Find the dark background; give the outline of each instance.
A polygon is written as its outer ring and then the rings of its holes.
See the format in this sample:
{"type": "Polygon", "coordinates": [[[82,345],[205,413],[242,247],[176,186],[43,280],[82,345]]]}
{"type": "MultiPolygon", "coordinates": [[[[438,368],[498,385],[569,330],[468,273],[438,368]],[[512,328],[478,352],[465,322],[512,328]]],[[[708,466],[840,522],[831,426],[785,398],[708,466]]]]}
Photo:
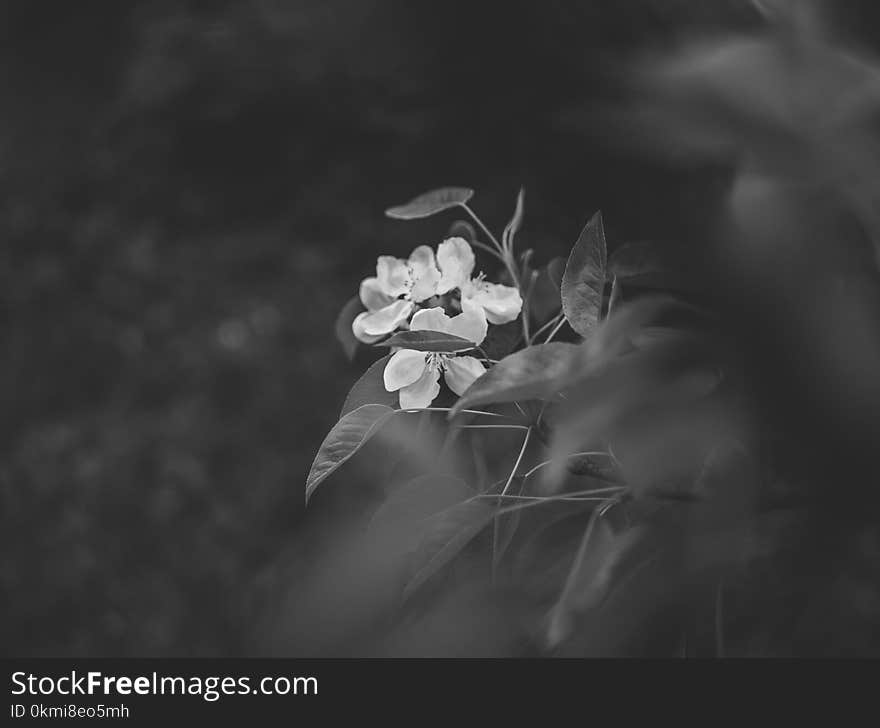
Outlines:
{"type": "MultiPolygon", "coordinates": [[[[510,214],[519,184],[528,189],[524,239],[541,261],[568,250],[587,216],[602,208],[610,240],[697,236],[714,199],[696,170],[651,162],[597,125],[594,110],[622,96],[625,65],[641,50],[672,47],[679,38],[753,27],[759,18],[746,0],[494,3],[327,0],[249,0],[241,2],[6,2],[0,13],[0,289],[2,293],[2,452],[0,458],[2,646],[16,655],[234,655],[263,651],[254,596],[264,579],[284,580],[278,555],[293,547],[303,515],[303,482],[312,457],[361,367],[348,364],[333,337],[333,318],[381,253],[404,255],[416,244],[439,242],[452,218],[408,224],[384,219],[383,209],[434,186],[467,185],[478,190],[473,206],[498,228],[510,214]]],[[[851,32],[864,31],[870,3],[854,3],[840,17],[851,32]]]]}

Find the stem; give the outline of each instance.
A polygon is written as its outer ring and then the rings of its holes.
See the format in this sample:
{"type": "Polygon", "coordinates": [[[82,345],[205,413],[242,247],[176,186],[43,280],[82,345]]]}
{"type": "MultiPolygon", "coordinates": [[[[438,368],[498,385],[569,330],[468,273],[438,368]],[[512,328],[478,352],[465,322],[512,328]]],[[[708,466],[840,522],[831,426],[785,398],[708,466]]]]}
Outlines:
{"type": "MultiPolygon", "coordinates": [[[[611,457],[609,454],[601,451],[589,451],[583,452],[573,453],[567,456],[566,459],[581,456],[600,456],[611,457]]],[[[541,468],[546,466],[553,462],[552,460],[547,460],[536,465],[530,470],[523,475],[525,479],[541,468]]]]}
{"type": "Polygon", "coordinates": [[[503,424],[497,425],[460,425],[458,429],[507,429],[530,430],[530,427],[523,425],[517,425],[513,424],[509,425],[503,424]]]}
{"type": "MultiPolygon", "coordinates": [[[[402,409],[401,412],[409,413],[426,412],[450,412],[452,408],[436,407],[429,407],[425,408],[402,409]]],[[[459,411],[462,413],[473,414],[504,418],[505,416],[498,413],[466,409],[459,411]]]]}
{"type": "MultiPolygon", "coordinates": [[[[499,496],[502,498],[507,496],[507,492],[520,466],[530,440],[532,428],[528,426],[520,451],[506,482],[499,496]]],[[[493,520],[493,537],[492,560],[492,577],[494,583],[497,563],[498,543],[498,515],[493,520]]],[[[500,507],[500,499],[498,503],[500,507]]]]}
{"type": "Polygon", "coordinates": [[[522,292],[517,272],[509,253],[499,242],[483,222],[467,204],[463,203],[460,206],[469,214],[497,248],[506,267],[511,276],[514,285],[522,292]]]}
{"type": "MultiPolygon", "coordinates": [[[[502,499],[506,501],[559,502],[580,502],[599,501],[604,502],[608,500],[608,495],[582,496],[576,496],[572,495],[549,498],[545,496],[528,496],[507,494],[507,495],[480,494],[472,497],[476,499],[502,499]]],[[[597,493],[614,490],[613,489],[598,489],[588,492],[597,493]]]]}
{"type": "Polygon", "coordinates": [[[505,251],[497,239],[494,235],[476,214],[466,203],[462,203],[461,206],[472,218],[483,231],[495,246],[499,254],[504,255],[505,251]]]}
{"type": "Polygon", "coordinates": [[[538,329],[534,332],[532,339],[536,339],[539,335],[552,326],[558,323],[559,317],[563,315],[561,312],[555,316],[544,324],[538,329]]]}
{"type": "Polygon", "coordinates": [[[503,263],[504,263],[504,258],[499,252],[492,248],[477,240],[470,241],[473,246],[481,249],[490,254],[503,263]]]}
{"type": "Polygon", "coordinates": [[[549,343],[553,338],[559,331],[566,322],[564,315],[556,326],[547,337],[544,343],[549,343]]]}
{"type": "Polygon", "coordinates": [[[597,508],[592,512],[571,568],[568,574],[560,596],[553,610],[555,623],[556,613],[564,607],[575,584],[578,573],[582,567],[589,541],[599,517],[599,509],[597,508]]]}
{"type": "Polygon", "coordinates": [[[521,313],[523,321],[523,335],[527,346],[531,345],[532,338],[529,332],[529,305],[531,297],[538,274],[537,271],[532,271],[530,278],[528,289],[522,299],[523,303],[521,313]]]}
{"type": "Polygon", "coordinates": [[[501,496],[505,496],[509,487],[512,482],[519,467],[529,442],[533,428],[528,427],[518,456],[505,485],[500,494],[501,496]]]}

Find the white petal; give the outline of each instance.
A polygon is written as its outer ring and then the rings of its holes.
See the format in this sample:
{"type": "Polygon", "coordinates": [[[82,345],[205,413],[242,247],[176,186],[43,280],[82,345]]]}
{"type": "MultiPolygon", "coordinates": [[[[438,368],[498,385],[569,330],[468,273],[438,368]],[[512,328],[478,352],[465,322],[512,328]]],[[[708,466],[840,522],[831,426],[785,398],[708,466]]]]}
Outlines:
{"type": "Polygon", "coordinates": [[[442,242],[438,247],[437,262],[442,274],[437,290],[441,294],[446,293],[455,288],[459,288],[470,278],[475,266],[475,257],[471,245],[462,237],[453,237],[442,242]]]}
{"type": "Polygon", "coordinates": [[[410,324],[410,330],[414,331],[421,330],[434,331],[446,333],[450,333],[450,328],[452,320],[444,311],[443,307],[437,307],[433,308],[420,310],[415,313],[410,324]]]}
{"type": "Polygon", "coordinates": [[[446,332],[465,339],[478,345],[482,343],[487,334],[488,324],[485,313],[482,308],[466,299],[462,299],[462,313],[452,317],[447,328],[446,332]]]}
{"type": "Polygon", "coordinates": [[[460,356],[446,358],[444,377],[449,388],[458,395],[462,395],[474,381],[484,374],[486,370],[480,361],[473,357],[467,356],[460,356]]]}
{"type": "Polygon", "coordinates": [[[362,319],[360,325],[364,333],[370,336],[381,336],[392,332],[403,322],[405,322],[412,310],[413,304],[405,300],[395,300],[393,303],[377,311],[367,313],[362,319]]]}
{"type": "Polygon", "coordinates": [[[383,372],[383,379],[386,390],[392,392],[412,384],[421,377],[426,367],[427,357],[426,353],[408,349],[402,349],[391,356],[383,372]]]}
{"type": "Polygon", "coordinates": [[[418,380],[400,390],[399,399],[401,409],[419,409],[429,407],[440,392],[439,380],[440,376],[440,368],[435,365],[425,366],[424,372],[418,380]]]}
{"type": "Polygon", "coordinates": [[[352,330],[355,337],[360,341],[368,344],[372,344],[381,339],[384,335],[369,335],[364,330],[364,319],[370,315],[370,312],[363,312],[356,316],[352,323],[352,330]]]}
{"type": "Polygon", "coordinates": [[[384,294],[377,277],[365,278],[361,283],[359,291],[360,299],[364,306],[370,311],[376,311],[385,307],[394,302],[394,297],[384,294]]]}
{"type": "Polygon", "coordinates": [[[436,266],[433,250],[428,246],[423,245],[416,248],[409,258],[412,286],[410,296],[413,301],[421,302],[437,294],[437,287],[442,275],[436,266]]]}
{"type": "Polygon", "coordinates": [[[517,288],[500,284],[481,282],[463,295],[483,309],[489,322],[493,324],[502,324],[515,320],[522,309],[522,298],[517,288]]]}
{"type": "Polygon", "coordinates": [[[409,269],[406,261],[390,256],[380,256],[377,261],[377,279],[381,291],[388,296],[395,298],[408,292],[409,288],[409,269]]]}

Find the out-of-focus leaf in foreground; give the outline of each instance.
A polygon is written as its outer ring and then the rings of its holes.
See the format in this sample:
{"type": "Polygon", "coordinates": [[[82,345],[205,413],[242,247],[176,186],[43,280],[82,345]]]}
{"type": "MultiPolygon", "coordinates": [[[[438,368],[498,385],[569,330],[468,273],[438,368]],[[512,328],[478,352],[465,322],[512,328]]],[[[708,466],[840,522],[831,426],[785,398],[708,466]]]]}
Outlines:
{"type": "Polygon", "coordinates": [[[578,347],[572,344],[554,342],[524,349],[505,358],[472,384],[454,405],[451,416],[466,408],[480,404],[513,402],[517,400],[540,399],[549,399],[558,393],[560,378],[568,372],[578,347]]]}
{"type": "Polygon", "coordinates": [[[411,575],[404,590],[404,599],[408,598],[444,566],[448,563],[489,524],[495,514],[495,510],[487,500],[467,500],[422,521],[423,539],[413,554],[411,564],[411,575]]]}

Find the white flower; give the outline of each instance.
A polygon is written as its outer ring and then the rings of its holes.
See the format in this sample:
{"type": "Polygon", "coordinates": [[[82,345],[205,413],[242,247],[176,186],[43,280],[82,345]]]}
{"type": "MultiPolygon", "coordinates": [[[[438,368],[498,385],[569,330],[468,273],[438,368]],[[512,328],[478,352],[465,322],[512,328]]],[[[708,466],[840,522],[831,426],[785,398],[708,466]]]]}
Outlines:
{"type": "Polygon", "coordinates": [[[471,278],[475,265],[475,256],[469,243],[464,238],[454,237],[446,240],[438,246],[437,261],[442,273],[438,288],[438,293],[445,293],[455,288],[460,288],[462,303],[469,301],[482,308],[489,322],[493,324],[502,324],[515,320],[522,310],[522,299],[518,288],[484,281],[482,275],[471,278]]]}
{"type": "MultiPolygon", "coordinates": [[[[383,376],[385,388],[388,392],[399,391],[400,407],[404,409],[421,409],[429,406],[440,392],[439,378],[442,371],[447,385],[459,396],[478,378],[486,371],[481,362],[473,357],[437,352],[430,352],[402,349],[391,356],[385,368],[383,376]]],[[[442,332],[458,336],[479,345],[486,336],[488,325],[483,310],[478,306],[463,302],[463,312],[453,317],[448,317],[441,307],[421,310],[414,315],[409,330],[425,330],[442,332]]]]}
{"type": "Polygon", "coordinates": [[[399,259],[392,256],[379,256],[377,263],[377,275],[363,280],[360,286],[360,298],[367,310],[356,317],[352,324],[353,334],[362,342],[373,343],[395,330],[408,319],[416,304],[435,296],[442,275],[437,267],[433,250],[425,245],[416,248],[407,260],[399,259]]]}

